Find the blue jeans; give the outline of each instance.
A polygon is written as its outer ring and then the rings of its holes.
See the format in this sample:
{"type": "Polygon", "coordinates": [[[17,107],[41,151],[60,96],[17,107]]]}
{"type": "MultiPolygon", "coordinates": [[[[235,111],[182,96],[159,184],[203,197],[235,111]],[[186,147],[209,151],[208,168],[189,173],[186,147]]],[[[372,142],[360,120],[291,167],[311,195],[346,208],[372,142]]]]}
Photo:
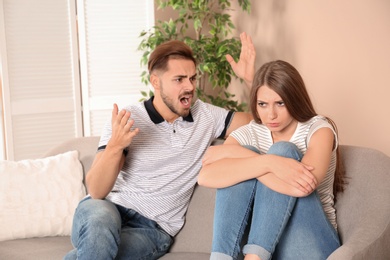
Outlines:
{"type": "Polygon", "coordinates": [[[156,222],[144,217],[133,210],[122,207],[106,200],[97,200],[87,197],[80,202],[76,210],[74,218],[71,237],[72,243],[75,248],[66,255],[64,259],[68,260],[73,259],[89,259],[93,260],[122,259],[143,259],[148,260],[153,259],[157,259],[165,254],[168,250],[173,241],[172,237],[161,228],[156,222]]]}
{"type": "MultiPolygon", "coordinates": [[[[227,188],[217,190],[211,259],[216,260],[237,259],[239,256],[242,239],[247,226],[250,222],[248,240],[243,249],[243,254],[257,254],[262,260],[271,259],[280,259],[284,260],[293,259],[325,259],[336,249],[340,246],[338,234],[326,216],[317,192],[313,192],[309,196],[297,198],[278,193],[268,188],[256,179],[252,179],[227,188]]],[[[304,156],[294,144],[287,142],[279,142],[270,147],[268,153],[299,160],[304,156]]],[[[251,150],[258,150],[252,146],[251,150]]]]}

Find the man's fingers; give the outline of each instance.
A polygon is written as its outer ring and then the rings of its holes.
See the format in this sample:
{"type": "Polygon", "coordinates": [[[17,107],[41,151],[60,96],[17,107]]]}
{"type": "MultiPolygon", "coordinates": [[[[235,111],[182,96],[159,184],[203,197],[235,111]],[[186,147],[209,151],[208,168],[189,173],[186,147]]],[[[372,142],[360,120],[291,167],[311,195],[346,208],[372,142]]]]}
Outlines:
{"type": "Polygon", "coordinates": [[[130,112],[125,110],[121,110],[119,116],[121,117],[120,120],[121,125],[124,126],[130,122],[128,121],[133,121],[131,120],[130,119],[130,112]]]}
{"type": "Polygon", "coordinates": [[[234,59],[230,54],[227,54],[226,57],[226,59],[229,63],[235,73],[236,73],[237,68],[237,64],[234,59]]]}
{"type": "Polygon", "coordinates": [[[132,138],[138,134],[139,132],[139,128],[135,128],[132,132],[131,130],[130,133],[131,138],[132,138]]]}
{"type": "Polygon", "coordinates": [[[233,58],[230,54],[226,54],[226,56],[225,56],[227,61],[228,61],[231,65],[233,61],[235,64],[235,62],[233,58]]]}
{"type": "Polygon", "coordinates": [[[111,120],[112,118],[112,124],[116,118],[118,114],[118,108],[117,104],[114,103],[113,106],[112,112],[112,116],[111,120]]]}

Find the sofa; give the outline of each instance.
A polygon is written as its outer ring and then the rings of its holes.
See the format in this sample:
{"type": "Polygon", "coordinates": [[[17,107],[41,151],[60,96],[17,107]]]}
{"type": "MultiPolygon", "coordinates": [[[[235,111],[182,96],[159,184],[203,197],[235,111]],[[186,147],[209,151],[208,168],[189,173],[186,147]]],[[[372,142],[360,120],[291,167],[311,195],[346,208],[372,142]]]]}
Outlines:
{"type": "MultiPolygon", "coordinates": [[[[366,259],[390,259],[390,157],[377,150],[362,147],[342,145],[340,146],[343,163],[346,171],[348,184],[345,191],[338,195],[338,200],[336,204],[339,231],[343,245],[335,251],[328,259],[333,260],[366,259]]],[[[176,237],[175,241],[168,254],[160,259],[166,260],[195,260],[208,259],[211,248],[213,217],[215,190],[197,186],[192,198],[187,212],[185,225],[176,237]]],[[[69,236],[59,236],[33,237],[0,241],[0,259],[61,259],[72,247],[69,236]]],[[[69,151],[78,150],[78,158],[82,165],[83,173],[87,172],[95,155],[99,137],[83,137],[72,139],[60,144],[49,151],[44,157],[54,156],[69,151]]]]}

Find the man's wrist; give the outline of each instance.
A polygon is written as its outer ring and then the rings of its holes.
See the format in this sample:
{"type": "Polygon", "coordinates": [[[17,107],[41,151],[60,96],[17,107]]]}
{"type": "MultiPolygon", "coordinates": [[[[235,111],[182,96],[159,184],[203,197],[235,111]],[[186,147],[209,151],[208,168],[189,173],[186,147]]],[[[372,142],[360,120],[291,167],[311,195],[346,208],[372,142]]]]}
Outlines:
{"type": "Polygon", "coordinates": [[[252,87],[253,81],[244,80],[245,83],[250,90],[252,87]]]}

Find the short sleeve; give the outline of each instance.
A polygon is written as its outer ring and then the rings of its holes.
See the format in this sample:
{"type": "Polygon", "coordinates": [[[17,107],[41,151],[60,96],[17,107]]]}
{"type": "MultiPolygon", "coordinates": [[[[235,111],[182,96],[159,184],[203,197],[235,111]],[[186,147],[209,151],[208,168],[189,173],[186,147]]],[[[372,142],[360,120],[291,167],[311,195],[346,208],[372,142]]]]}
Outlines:
{"type": "Polygon", "coordinates": [[[338,139],[337,134],[335,130],[331,124],[323,117],[321,117],[312,124],[309,130],[307,138],[307,144],[309,143],[312,136],[316,131],[322,128],[327,128],[331,129],[334,135],[335,143],[334,149],[338,147],[338,139]]]}

